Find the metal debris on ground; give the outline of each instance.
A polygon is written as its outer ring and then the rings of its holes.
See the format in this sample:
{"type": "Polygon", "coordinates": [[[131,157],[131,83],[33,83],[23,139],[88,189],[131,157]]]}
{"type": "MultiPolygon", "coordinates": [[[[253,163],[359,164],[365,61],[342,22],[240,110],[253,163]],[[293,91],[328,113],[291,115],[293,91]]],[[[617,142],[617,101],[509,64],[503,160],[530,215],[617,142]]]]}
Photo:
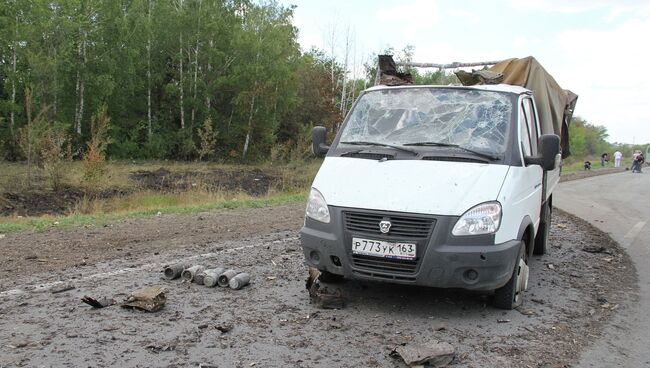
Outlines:
{"type": "Polygon", "coordinates": [[[229,280],[229,287],[232,289],[238,290],[249,284],[250,280],[250,275],[246,273],[240,273],[235,276],[229,280]]]}
{"type": "Polygon", "coordinates": [[[205,270],[205,267],[200,265],[195,265],[186,269],[182,272],[181,276],[184,281],[192,282],[193,281],[196,274],[205,270]]]}
{"type": "Polygon", "coordinates": [[[164,307],[166,300],[166,296],[163,287],[154,286],[141,289],[134,291],[121,306],[124,308],[128,308],[137,309],[149,312],[155,312],[160,310],[164,307]]]}
{"type": "Polygon", "coordinates": [[[85,303],[93,307],[94,308],[102,308],[110,306],[115,304],[116,302],[114,299],[105,297],[100,298],[96,299],[93,298],[88,296],[84,296],[81,300],[85,303]]]}
{"type": "Polygon", "coordinates": [[[193,279],[192,282],[193,282],[200,285],[204,285],[205,272],[203,269],[195,274],[193,279]]]}
{"type": "Polygon", "coordinates": [[[346,305],[340,289],[337,289],[331,292],[327,287],[321,286],[319,278],[321,273],[317,268],[309,267],[309,275],[306,284],[306,288],[308,289],[311,300],[311,302],[324,309],[342,309],[346,305]]]}
{"type": "Polygon", "coordinates": [[[61,293],[67,291],[75,289],[75,286],[71,284],[59,284],[61,285],[57,285],[51,288],[50,292],[53,294],[61,293]]]}
{"type": "Polygon", "coordinates": [[[600,253],[605,252],[605,250],[606,248],[602,246],[597,246],[590,245],[583,247],[582,250],[589,253],[600,253]]]}
{"type": "Polygon", "coordinates": [[[181,275],[185,269],[189,268],[190,266],[186,264],[178,263],[179,264],[169,265],[165,266],[163,270],[165,278],[172,280],[181,277],[181,275]]]}
{"type": "Polygon", "coordinates": [[[430,342],[422,344],[408,344],[396,347],[390,354],[392,356],[400,356],[406,364],[412,367],[417,366],[426,365],[432,367],[444,367],[448,365],[453,361],[455,354],[455,349],[451,344],[434,340],[430,342]]]}
{"type": "Polygon", "coordinates": [[[220,324],[222,325],[217,325],[215,328],[221,332],[223,333],[227,333],[233,329],[233,326],[229,324],[220,324]]]}
{"type": "Polygon", "coordinates": [[[218,268],[208,269],[204,271],[205,277],[204,275],[203,281],[204,285],[208,287],[213,287],[217,285],[219,276],[225,272],[225,268],[221,267],[216,267],[218,268]]]}
{"type": "Polygon", "coordinates": [[[217,282],[220,287],[228,287],[229,285],[230,280],[238,274],[237,270],[232,269],[228,269],[219,276],[217,282]]]}

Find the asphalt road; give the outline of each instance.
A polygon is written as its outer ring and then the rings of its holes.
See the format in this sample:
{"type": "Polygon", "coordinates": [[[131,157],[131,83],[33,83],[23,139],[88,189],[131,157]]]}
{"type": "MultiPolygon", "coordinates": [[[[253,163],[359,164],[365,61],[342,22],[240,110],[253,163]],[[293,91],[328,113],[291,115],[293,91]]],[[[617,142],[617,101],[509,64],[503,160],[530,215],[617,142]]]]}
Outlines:
{"type": "Polygon", "coordinates": [[[650,349],[648,349],[650,337],[650,243],[650,168],[643,173],[635,175],[628,171],[623,173],[600,176],[562,183],[555,194],[553,205],[561,209],[584,219],[605,232],[627,250],[637,269],[640,291],[640,295],[637,302],[623,309],[608,325],[600,338],[587,350],[583,353],[578,367],[650,367],[650,349]]]}

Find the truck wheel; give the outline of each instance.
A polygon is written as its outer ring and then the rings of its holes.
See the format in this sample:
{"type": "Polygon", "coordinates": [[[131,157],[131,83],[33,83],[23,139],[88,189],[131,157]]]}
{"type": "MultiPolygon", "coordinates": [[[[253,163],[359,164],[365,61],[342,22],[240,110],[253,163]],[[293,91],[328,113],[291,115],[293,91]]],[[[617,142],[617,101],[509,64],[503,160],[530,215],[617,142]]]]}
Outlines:
{"type": "Polygon", "coordinates": [[[533,252],[533,254],[538,255],[544,255],[547,251],[547,245],[551,223],[552,211],[547,201],[544,205],[543,218],[540,222],[540,227],[535,238],[535,242],[533,252]]]}
{"type": "Polygon", "coordinates": [[[343,281],[344,277],[341,275],[336,274],[323,270],[319,270],[321,275],[317,278],[323,282],[328,283],[339,283],[343,281]]]}
{"type": "Polygon", "coordinates": [[[495,290],[493,304],[496,307],[501,309],[510,310],[516,308],[521,305],[523,298],[523,293],[527,288],[529,272],[528,260],[525,242],[522,242],[517,261],[512,275],[507,284],[500,288],[495,290]]]}

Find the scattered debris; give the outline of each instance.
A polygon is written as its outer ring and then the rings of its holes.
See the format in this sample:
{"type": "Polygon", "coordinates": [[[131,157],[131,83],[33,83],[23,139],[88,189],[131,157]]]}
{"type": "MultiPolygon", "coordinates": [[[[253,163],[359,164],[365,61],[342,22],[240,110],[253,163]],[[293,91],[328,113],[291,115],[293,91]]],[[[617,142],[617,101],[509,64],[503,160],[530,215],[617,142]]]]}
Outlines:
{"type": "Polygon", "coordinates": [[[189,265],[188,265],[180,263],[177,264],[165,266],[163,271],[164,273],[165,278],[172,280],[181,277],[181,275],[185,269],[189,268],[189,265]]]}
{"type": "Polygon", "coordinates": [[[562,228],[563,229],[567,227],[566,224],[559,223],[561,224],[557,224],[557,225],[558,228],[562,228]]]}
{"type": "Polygon", "coordinates": [[[0,234],[0,239],[4,239],[6,236],[6,234],[0,234]]]}
{"type": "Polygon", "coordinates": [[[152,352],[157,354],[158,353],[167,351],[171,351],[175,350],[175,346],[173,345],[166,345],[162,346],[156,345],[151,344],[151,345],[146,346],[146,349],[152,352]]]}
{"type": "Polygon", "coordinates": [[[194,275],[193,282],[200,285],[204,285],[204,280],[205,274],[204,270],[200,270],[202,271],[199,271],[194,275]]]}
{"type": "Polygon", "coordinates": [[[228,287],[229,285],[230,280],[238,274],[238,272],[237,271],[232,269],[228,269],[219,276],[217,282],[220,287],[228,287]]]}
{"type": "Polygon", "coordinates": [[[512,321],[509,319],[497,319],[497,323],[508,323],[512,321]]]}
{"type": "Polygon", "coordinates": [[[121,306],[124,308],[130,308],[142,310],[149,312],[155,312],[160,310],[165,306],[166,298],[163,287],[154,286],[156,287],[149,287],[137,290],[133,292],[121,306]]]}
{"type": "Polygon", "coordinates": [[[604,252],[606,248],[602,246],[597,246],[589,245],[584,247],[583,246],[582,250],[589,253],[600,253],[604,252]]]}
{"type": "Polygon", "coordinates": [[[229,280],[229,285],[231,289],[239,290],[240,289],[249,284],[250,280],[250,275],[246,273],[240,273],[235,276],[229,280]]]}
{"type": "Polygon", "coordinates": [[[341,290],[337,289],[331,292],[327,287],[321,287],[319,278],[321,274],[318,269],[311,267],[309,269],[309,275],[306,284],[306,288],[308,289],[312,304],[313,303],[324,309],[340,309],[344,308],[344,299],[341,290]]]}
{"type": "Polygon", "coordinates": [[[556,267],[552,264],[550,263],[547,265],[549,269],[554,270],[555,268],[556,267]]]}
{"type": "Polygon", "coordinates": [[[449,365],[455,357],[455,349],[450,343],[435,341],[424,344],[417,344],[398,346],[390,353],[391,356],[395,356],[399,355],[404,361],[408,365],[412,367],[416,366],[425,365],[432,367],[443,367],[449,365]]]}
{"type": "Polygon", "coordinates": [[[50,291],[52,294],[56,294],[71,290],[75,289],[75,286],[71,284],[61,284],[53,287],[52,288],[50,291]]]}
{"type": "Polygon", "coordinates": [[[116,302],[114,299],[105,297],[95,299],[88,296],[84,296],[81,300],[85,303],[93,307],[94,308],[102,308],[110,306],[115,304],[116,302]]]}
{"type": "Polygon", "coordinates": [[[200,265],[196,265],[186,269],[182,272],[181,276],[184,281],[192,282],[193,281],[196,274],[205,270],[205,267],[204,267],[200,265]]]}
{"type": "Polygon", "coordinates": [[[208,269],[204,271],[204,275],[203,282],[205,286],[209,287],[213,287],[217,285],[219,276],[224,273],[225,269],[221,267],[217,268],[211,269],[208,269]]]}
{"type": "Polygon", "coordinates": [[[438,323],[433,326],[433,331],[442,331],[447,329],[447,324],[443,322],[439,323],[438,323]]]}
{"type": "Polygon", "coordinates": [[[223,333],[227,333],[233,329],[233,326],[229,324],[222,324],[215,327],[216,329],[223,333]]]}
{"type": "Polygon", "coordinates": [[[531,316],[538,314],[534,311],[535,310],[530,309],[517,309],[522,315],[531,316]]]}

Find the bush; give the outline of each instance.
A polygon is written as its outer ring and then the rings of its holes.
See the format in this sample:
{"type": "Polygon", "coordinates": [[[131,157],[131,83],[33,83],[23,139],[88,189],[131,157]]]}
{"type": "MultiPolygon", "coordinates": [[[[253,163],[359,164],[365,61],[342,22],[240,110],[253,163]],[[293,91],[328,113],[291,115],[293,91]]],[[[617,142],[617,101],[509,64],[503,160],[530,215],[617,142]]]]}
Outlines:
{"type": "Polygon", "coordinates": [[[197,132],[200,140],[200,144],[198,152],[199,156],[199,160],[201,160],[205,157],[211,159],[215,157],[215,152],[217,144],[217,138],[218,132],[214,129],[211,118],[207,118],[197,132]]]}
{"type": "Polygon", "coordinates": [[[65,168],[72,158],[72,146],[69,137],[66,133],[66,126],[59,124],[51,124],[45,131],[43,142],[40,154],[41,158],[41,164],[53,189],[57,191],[61,189],[63,185],[63,179],[65,176],[65,168]]]}
{"type": "Polygon", "coordinates": [[[109,137],[110,119],[107,113],[107,108],[105,105],[100,108],[98,112],[91,117],[91,124],[90,137],[87,143],[87,150],[83,157],[84,165],[84,172],[83,179],[88,183],[95,184],[101,180],[105,173],[105,154],[107,146],[112,142],[109,137]]]}

